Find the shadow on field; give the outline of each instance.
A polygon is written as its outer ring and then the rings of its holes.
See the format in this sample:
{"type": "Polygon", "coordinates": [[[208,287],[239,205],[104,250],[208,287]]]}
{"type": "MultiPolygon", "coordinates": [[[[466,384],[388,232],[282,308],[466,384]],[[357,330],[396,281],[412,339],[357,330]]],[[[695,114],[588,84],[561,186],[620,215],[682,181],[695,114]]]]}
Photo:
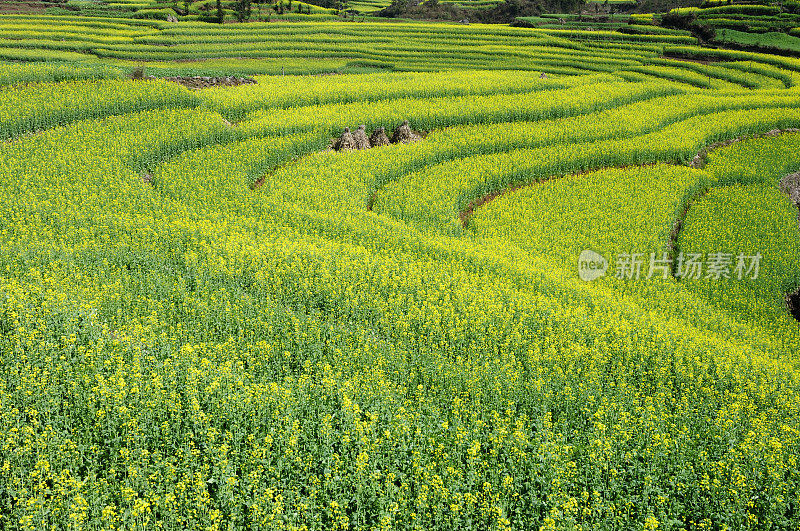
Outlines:
{"type": "Polygon", "coordinates": [[[798,290],[793,292],[787,293],[785,297],[787,307],[790,314],[798,321],[800,321],[800,290],[798,290]]]}

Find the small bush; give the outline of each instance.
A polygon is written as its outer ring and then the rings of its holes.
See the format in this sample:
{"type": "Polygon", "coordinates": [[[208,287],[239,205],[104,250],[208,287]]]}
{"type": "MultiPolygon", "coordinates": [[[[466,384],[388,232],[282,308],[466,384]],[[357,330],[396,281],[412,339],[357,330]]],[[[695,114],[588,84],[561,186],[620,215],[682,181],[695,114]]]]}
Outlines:
{"type": "Polygon", "coordinates": [[[661,16],[661,26],[668,28],[686,30],[690,30],[692,24],[696,21],[697,15],[697,11],[680,11],[674,10],[661,16]]]}
{"type": "Polygon", "coordinates": [[[716,36],[716,32],[715,28],[707,24],[703,24],[695,23],[690,26],[692,33],[702,42],[708,42],[714,40],[716,36]]]}

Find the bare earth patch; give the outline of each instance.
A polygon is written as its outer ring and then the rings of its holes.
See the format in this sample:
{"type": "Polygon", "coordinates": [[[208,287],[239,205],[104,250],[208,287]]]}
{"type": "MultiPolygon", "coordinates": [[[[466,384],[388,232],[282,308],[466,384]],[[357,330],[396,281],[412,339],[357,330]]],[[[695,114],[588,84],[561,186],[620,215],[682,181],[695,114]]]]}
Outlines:
{"type": "MultiPolygon", "coordinates": [[[[256,80],[252,78],[246,78],[230,76],[221,77],[199,76],[172,76],[163,78],[163,79],[186,86],[187,88],[196,90],[220,86],[237,86],[247,84],[257,84],[256,80]]],[[[144,79],[159,79],[153,76],[148,76],[144,79]]]]}
{"type": "Polygon", "coordinates": [[[55,3],[45,2],[0,2],[0,13],[5,14],[20,14],[39,13],[44,12],[47,8],[59,5],[55,3]]]}
{"type": "Polygon", "coordinates": [[[794,320],[800,321],[800,290],[792,292],[785,294],[785,299],[788,311],[796,319],[794,320]]]}

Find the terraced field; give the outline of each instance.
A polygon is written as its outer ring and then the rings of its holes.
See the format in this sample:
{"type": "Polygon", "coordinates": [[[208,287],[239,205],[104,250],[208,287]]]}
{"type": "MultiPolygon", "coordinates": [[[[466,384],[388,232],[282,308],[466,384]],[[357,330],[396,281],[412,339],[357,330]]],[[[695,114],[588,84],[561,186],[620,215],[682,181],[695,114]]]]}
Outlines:
{"type": "Polygon", "coordinates": [[[800,62],[788,57],[708,50],[673,40],[622,41],[522,28],[396,23],[245,24],[233,27],[79,20],[47,40],[37,28],[54,26],[46,17],[0,17],[2,27],[39,25],[2,40],[5,57],[35,60],[0,68],[0,529],[789,529],[800,525],[800,330],[784,299],[800,286],[797,208],[777,188],[784,175],[800,171],[800,62]],[[123,79],[142,60],[150,73],[209,72],[239,63],[249,74],[284,71],[282,76],[256,76],[257,84],[193,91],[169,81],[123,79]],[[393,130],[405,120],[425,135],[417,142],[346,151],[325,150],[344,127],[393,130]],[[608,259],[606,276],[584,282],[578,257],[588,249],[608,259]],[[710,66],[671,58],[711,53],[725,59],[710,66]],[[346,70],[331,77],[289,74],[346,70]]]}
{"type": "Polygon", "coordinates": [[[715,43],[727,47],[785,55],[798,56],[800,52],[800,39],[796,36],[800,31],[800,11],[794,2],[771,5],[747,4],[725,4],[721,2],[705,2],[704,7],[680,8],[671,11],[669,15],[678,15],[686,21],[693,20],[698,24],[710,28],[713,32],[706,37],[715,43]]]}
{"type": "Polygon", "coordinates": [[[36,76],[21,74],[27,70],[39,73],[43,81],[48,79],[46,73],[70,63],[88,77],[124,77],[137,67],[143,67],[146,73],[159,76],[190,75],[308,74],[333,72],[396,71],[433,71],[459,69],[512,69],[571,75],[595,72],[632,72],[708,86],[718,80],[734,82],[734,86],[718,84],[714,88],[758,88],[778,75],[782,82],[800,69],[800,59],[740,51],[699,49],[695,38],[685,32],[643,25],[628,25],[630,33],[575,28],[563,29],[546,23],[537,28],[516,28],[494,25],[463,25],[408,22],[282,22],[215,25],[198,22],[171,23],[151,20],[91,17],[62,17],[46,15],[9,15],[0,17],[0,83],[38,80],[36,76]],[[720,69],[663,58],[697,55],[703,58],[728,59],[739,64],[722,64],[720,69]],[[778,66],[783,71],[764,74],[764,68],[740,65],[747,60],[778,66]],[[21,69],[13,62],[50,63],[21,69]],[[19,78],[8,77],[13,70],[19,78]]]}
{"type": "Polygon", "coordinates": [[[69,23],[63,23],[63,17],[21,15],[0,17],[0,60],[53,62],[68,61],[93,64],[102,59],[103,64],[115,66],[126,73],[142,64],[150,74],[165,75],[176,73],[315,73],[364,68],[412,71],[479,68],[486,69],[520,69],[569,74],[616,70],[624,65],[639,66],[662,54],[666,45],[693,45],[697,40],[687,35],[626,35],[619,33],[531,29],[492,25],[429,24],[406,22],[282,22],[220,25],[186,22],[175,24],[165,22],[127,19],[71,18],[69,23]]]}

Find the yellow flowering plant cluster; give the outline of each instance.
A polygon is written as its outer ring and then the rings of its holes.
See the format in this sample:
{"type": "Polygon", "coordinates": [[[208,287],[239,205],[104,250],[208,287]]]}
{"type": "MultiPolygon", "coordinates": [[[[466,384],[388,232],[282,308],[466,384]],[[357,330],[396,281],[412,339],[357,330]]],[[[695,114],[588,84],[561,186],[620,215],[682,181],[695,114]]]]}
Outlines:
{"type": "Polygon", "coordinates": [[[796,266],[798,262],[798,210],[780,190],[778,184],[785,175],[800,170],[800,162],[785,154],[793,152],[800,141],[797,134],[787,134],[783,136],[751,139],[710,153],[707,170],[712,176],[713,187],[706,196],[699,199],[687,216],[685,228],[678,243],[681,247],[706,249],[710,251],[725,251],[733,255],[727,274],[737,278],[735,258],[740,253],[750,256],[760,253],[763,257],[759,269],[746,274],[750,282],[714,282],[703,274],[700,279],[687,279],[687,286],[716,304],[726,307],[773,330],[774,335],[797,344],[797,328],[785,320],[784,295],[800,288],[800,276],[796,266]]]}
{"type": "Polygon", "coordinates": [[[14,137],[33,130],[44,129],[78,120],[164,107],[190,107],[198,105],[199,101],[184,87],[163,81],[157,81],[148,83],[122,82],[116,80],[101,80],[82,83],[48,83],[0,88],[0,138],[14,137]]]}
{"type": "Polygon", "coordinates": [[[251,111],[280,108],[284,109],[341,103],[354,104],[358,102],[378,103],[384,100],[390,101],[402,98],[417,100],[426,98],[493,95],[499,92],[510,94],[524,93],[563,88],[585,83],[581,80],[567,78],[541,79],[526,72],[512,71],[499,71],[491,77],[483,77],[480,71],[460,70],[433,74],[414,72],[403,73],[369,74],[310,78],[301,76],[280,77],[270,76],[260,76],[256,78],[259,83],[242,87],[219,87],[204,91],[201,97],[208,107],[227,116],[232,120],[240,120],[251,111]],[[369,91],[362,90],[365,84],[373,85],[373,89],[369,91]]]}
{"type": "MultiPolygon", "coordinates": [[[[192,93],[164,82],[81,81],[0,88],[0,117],[22,116],[30,98],[48,111],[8,131],[0,147],[0,527],[7,529],[785,529],[800,523],[800,389],[797,327],[774,291],[797,276],[792,206],[774,190],[782,173],[797,170],[796,134],[759,138],[711,152],[704,169],[684,166],[708,143],[800,125],[795,84],[704,88],[647,75],[642,83],[624,78],[628,64],[608,65],[610,72],[548,80],[502,71],[456,73],[344,75],[331,83],[304,78],[192,93]],[[757,284],[715,284],[670,278],[579,280],[577,254],[585,247],[602,253],[668,251],[673,228],[688,208],[676,245],[762,253],[776,261],[757,284]],[[429,132],[420,142],[350,151],[324,151],[331,133],[360,124],[391,127],[404,119],[429,132]],[[473,206],[466,229],[458,215],[473,206]]],[[[196,38],[241,30],[190,25],[169,30],[196,38]]],[[[497,46],[526,34],[523,27],[491,30],[497,46]]],[[[487,28],[454,28],[452,33],[481,43],[487,28]]],[[[562,39],[586,59],[601,48],[562,39]]],[[[774,64],[761,62],[757,75],[778,79],[774,64]]],[[[412,32],[418,26],[400,22],[398,31],[412,32]]]]}

